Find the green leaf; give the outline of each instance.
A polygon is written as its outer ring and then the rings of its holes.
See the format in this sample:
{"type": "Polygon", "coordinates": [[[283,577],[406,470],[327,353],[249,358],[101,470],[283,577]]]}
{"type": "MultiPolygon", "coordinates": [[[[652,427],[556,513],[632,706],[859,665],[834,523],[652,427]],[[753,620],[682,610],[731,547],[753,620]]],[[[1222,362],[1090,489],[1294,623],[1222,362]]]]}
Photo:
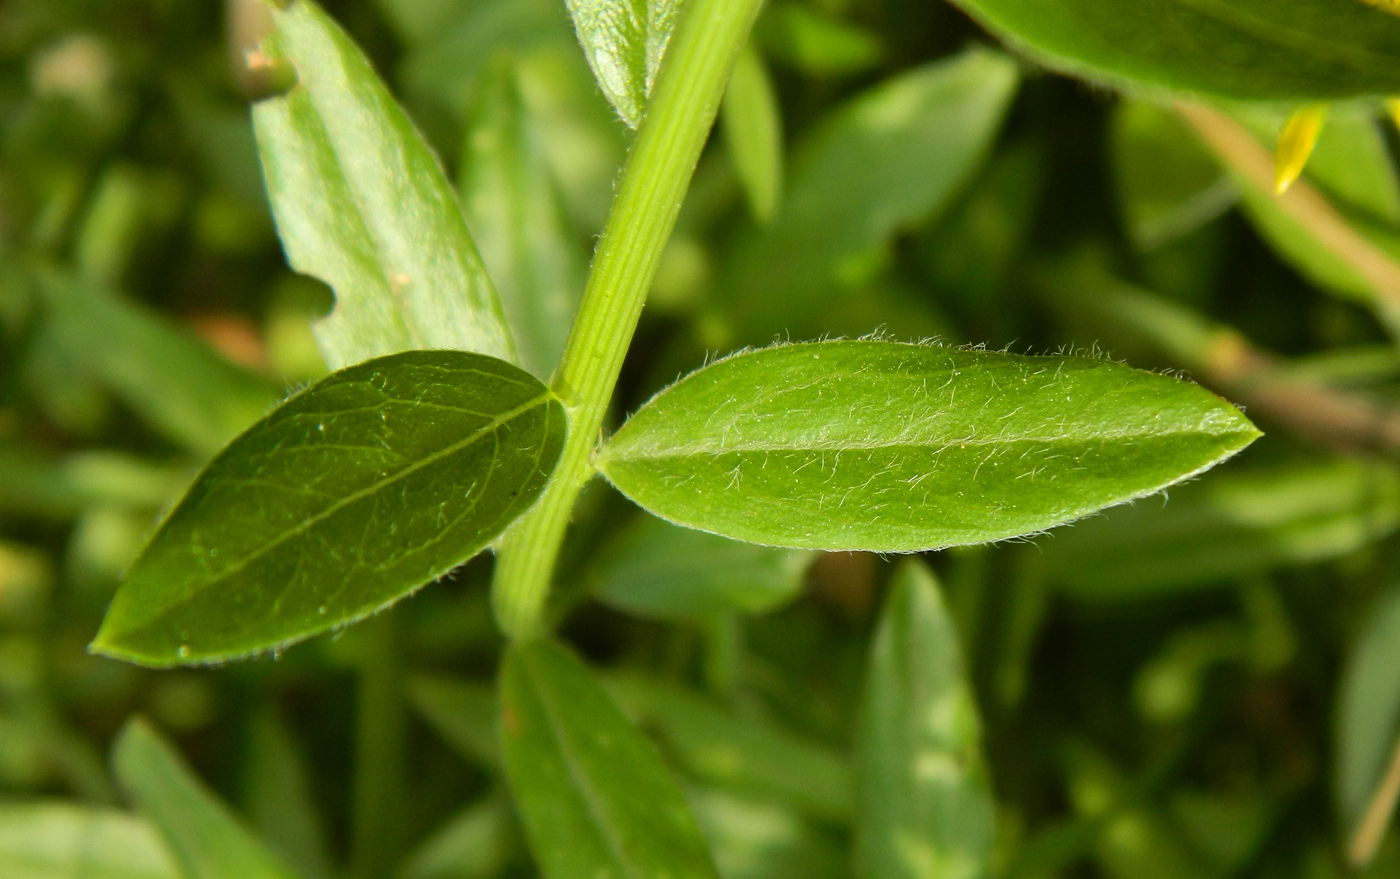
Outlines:
{"type": "Polygon", "coordinates": [[[602,876],[718,879],[709,855],[679,789],[650,745],[628,721],[578,659],[561,646],[543,639],[513,643],[505,655],[501,681],[503,753],[510,785],[541,872],[549,879],[597,879],[602,876]]]}
{"type": "Polygon", "coordinates": [[[1226,211],[1238,198],[1235,184],[1176,113],[1145,101],[1124,100],[1117,105],[1112,116],[1111,143],[1119,204],[1130,237],[1140,250],[1148,251],[1186,235],[1226,211]]]}
{"type": "Polygon", "coordinates": [[[961,7],[989,29],[1053,69],[1113,84],[1192,92],[1238,99],[1302,100],[1400,92],[1400,18],[1358,0],[1155,0],[1127,5],[1099,0],[954,0],[961,7]]]}
{"type": "Polygon", "coordinates": [[[365,617],[466,561],[497,537],[541,493],[563,445],[564,408],[541,383],[518,368],[483,355],[448,350],[393,354],[337,372],[291,399],[247,431],[210,464],[158,530],[117,593],[92,649],[150,665],[222,661],[285,645],[365,617]]]}
{"type": "Polygon", "coordinates": [[[165,846],[145,822],[113,809],[97,809],[56,802],[31,802],[0,805],[0,875],[13,879],[183,879],[165,846]]]}
{"type": "Polygon", "coordinates": [[[768,54],[776,60],[815,77],[833,77],[857,74],[878,66],[884,57],[884,52],[878,35],[851,23],[831,17],[804,3],[781,2],[768,5],[755,27],[755,36],[768,54]]]}
{"type": "Polygon", "coordinates": [[[431,728],[465,757],[487,767],[495,768],[500,762],[497,723],[499,715],[499,704],[494,688],[482,683],[437,676],[419,676],[410,681],[408,692],[411,703],[431,728]]]}
{"type": "Polygon", "coordinates": [[[137,718],[126,725],[114,747],[114,768],[121,786],[163,835],[187,879],[292,879],[293,875],[239,822],[222,802],[189,769],[177,753],[145,722],[137,718]]]}
{"type": "Polygon", "coordinates": [[[521,843],[508,800],[498,792],[461,810],[450,818],[406,859],[398,875],[399,879],[495,879],[520,853],[521,843]]]}
{"type": "Polygon", "coordinates": [[[298,875],[306,879],[327,879],[334,875],[321,815],[316,805],[305,756],[291,732],[271,708],[264,708],[254,715],[249,725],[246,760],[243,770],[243,802],[252,824],[272,849],[297,868],[298,875]]]}
{"type": "Polygon", "coordinates": [[[464,209],[516,336],[522,367],[547,380],[562,355],[585,278],[584,255],[566,219],[539,142],[526,113],[513,61],[498,65],[483,83],[468,129],[462,163],[461,190],[464,209]]]}
{"type": "Polygon", "coordinates": [[[581,45],[602,91],[624,121],[634,129],[639,125],[684,0],[566,0],[581,45]]]}
{"type": "Polygon", "coordinates": [[[628,613],[668,620],[686,620],[733,612],[762,613],[791,601],[802,587],[803,572],[814,557],[811,553],[760,547],[676,526],[651,516],[645,516],[618,534],[603,553],[595,574],[594,595],[604,602],[628,613]]]}
{"type": "Polygon", "coordinates": [[[0,512],[42,517],[65,518],[76,516],[89,507],[119,507],[155,510],[169,503],[186,484],[190,475],[181,468],[166,468],[117,451],[96,450],[77,453],[60,458],[33,448],[0,445],[0,512]]]}
{"type": "Polygon", "coordinates": [[[1193,384],[1108,361],[1073,357],[1032,357],[877,341],[836,341],[799,344],[738,354],[697,371],[651,399],[599,452],[596,465],[622,492],[647,509],[675,523],[757,543],[804,548],[903,552],[997,540],[1033,533],[1155,491],[1208,468],[1248,445],[1259,433],[1236,408],[1193,384]]]}
{"type": "Polygon", "coordinates": [[[980,725],[976,704],[965,670],[956,629],[946,610],[936,582],[924,563],[910,558],[897,570],[871,649],[859,724],[857,785],[856,864],[862,879],[913,879],[936,876],[980,877],[988,874],[994,828],[993,801],[980,747],[980,725]]]}
{"type": "Polygon", "coordinates": [[[272,12],[277,30],[264,47],[269,58],[291,64],[299,81],[288,93],[257,103],[252,113],[267,184],[282,244],[294,269],[326,281],[336,292],[336,309],[315,328],[328,363],[335,369],[401,350],[435,348],[469,350],[512,361],[515,351],[496,294],[472,242],[456,196],[434,154],[348,36],[312,0],[298,0],[272,12]]]}
{"type": "Polygon", "coordinates": [[[821,832],[789,810],[771,802],[736,796],[723,791],[700,788],[688,790],[688,798],[697,820],[709,843],[721,876],[725,879],[773,879],[777,877],[800,877],[804,879],[849,879],[846,852],[831,835],[821,832]]]}
{"type": "Polygon", "coordinates": [[[752,215],[761,222],[767,222],[777,209],[782,183],[783,144],[778,102],[771,79],[761,57],[750,44],[738,57],[721,107],[726,146],[744,187],[752,215]]]}
{"type": "Polygon", "coordinates": [[[1330,461],[1289,463],[1255,470],[1223,473],[1174,491],[1168,504],[1149,502],[1114,510],[1064,531],[1039,545],[1027,561],[1043,567],[1062,592],[1079,600],[1095,602],[1133,600],[1229,583],[1274,569],[1342,557],[1377,541],[1400,527],[1400,473],[1386,463],[1339,459],[1330,461]]]}
{"type": "Polygon", "coordinates": [[[164,317],[95,283],[44,271],[36,279],[51,327],[66,357],[114,393],[155,428],[202,456],[211,455],[270,408],[279,397],[275,386],[229,362],[194,335],[164,317]]]}
{"type": "Polygon", "coordinates": [[[776,332],[804,336],[834,331],[867,332],[890,319],[887,309],[873,308],[852,326],[831,326],[826,314],[832,304],[878,275],[891,234],[940,209],[971,174],[990,147],[1017,86],[1016,65],[1001,53],[974,49],[951,59],[920,67],[885,81],[838,110],[798,147],[791,164],[790,184],[779,212],[759,234],[745,236],[727,257],[715,287],[742,341],[768,341],[776,332]]]}
{"type": "Polygon", "coordinates": [[[853,786],[849,767],[842,757],[826,748],[764,722],[738,717],[710,700],[674,685],[636,674],[612,679],[615,694],[647,727],[655,730],[673,758],[694,777],[739,793],[785,804],[816,818],[838,822],[847,821],[852,813],[853,786]]]}
{"type": "Polygon", "coordinates": [[[1384,595],[1370,614],[1348,657],[1341,681],[1337,718],[1335,792],[1342,817],[1348,829],[1354,828],[1384,774],[1400,731],[1400,590],[1393,589],[1384,595]]]}

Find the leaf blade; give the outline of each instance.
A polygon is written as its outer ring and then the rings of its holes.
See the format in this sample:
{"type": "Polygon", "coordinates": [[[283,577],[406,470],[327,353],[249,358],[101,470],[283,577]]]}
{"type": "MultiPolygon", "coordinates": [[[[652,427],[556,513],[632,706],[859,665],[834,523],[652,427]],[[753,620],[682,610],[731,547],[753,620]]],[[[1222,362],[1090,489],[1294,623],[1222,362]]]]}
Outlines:
{"type": "Polygon", "coordinates": [[[710,856],[677,786],[650,745],[626,719],[577,658],[556,643],[536,640],[514,643],[506,653],[501,680],[503,754],[510,785],[541,871],[549,879],[593,879],[598,876],[638,878],[663,875],[676,879],[717,879],[710,856]]]}
{"type": "Polygon", "coordinates": [[[739,354],[695,372],[648,402],[599,452],[595,465],[618,489],[652,512],[675,523],[750,542],[813,549],[903,552],[1004,539],[1038,531],[1161,489],[1235,454],[1260,434],[1234,407],[1196,386],[1106,361],[1077,358],[1040,358],[875,341],[812,342],[739,354]],[[984,401],[984,406],[957,406],[959,399],[984,401]]]}
{"type": "Polygon", "coordinates": [[[1303,100],[1392,93],[1400,88],[1400,18],[1353,0],[1294,0],[1284,5],[1261,0],[1158,0],[1126,6],[1094,0],[957,0],[957,4],[989,29],[1051,67],[1075,75],[1119,85],[1146,86],[1247,100],[1280,99],[1303,100]]]}
{"type": "Polygon", "coordinates": [[[26,802],[0,805],[0,872],[11,879],[68,879],[77,875],[94,879],[180,879],[181,874],[161,840],[145,822],[114,809],[88,808],[60,802],[26,802]]]}
{"type": "Polygon", "coordinates": [[[897,570],[870,652],[858,736],[856,863],[862,879],[912,879],[923,876],[985,876],[988,870],[994,829],[992,796],[980,749],[980,726],[976,703],[964,669],[955,626],[947,612],[931,572],[919,561],[910,559],[897,570]]]}
{"type": "Polygon", "coordinates": [[[293,875],[234,817],[224,804],[196,778],[175,751],[144,720],[136,719],[127,724],[115,745],[113,759],[118,781],[160,831],[189,879],[293,879],[293,875]]]}
{"type": "Polygon", "coordinates": [[[451,351],[414,351],[383,357],[337,372],[289,401],[246,432],[209,465],[154,536],[116,596],[92,648],[98,652],[156,665],[225,660],[280,646],[364,617],[447,572],[481,550],[542,492],[563,444],[563,406],[535,379],[517,367],[483,355],[451,351]]]}
{"type": "Polygon", "coordinates": [[[679,14],[682,0],[566,0],[581,46],[601,88],[620,116],[630,127],[636,128],[639,124],[679,14]]]}
{"type": "Polygon", "coordinates": [[[337,368],[401,350],[435,348],[475,351],[513,362],[515,349],[497,295],[472,241],[455,194],[434,154],[349,37],[312,0],[300,0],[272,12],[277,30],[264,49],[272,59],[292,64],[299,82],[289,93],[257,103],[252,113],[267,186],[282,243],[293,268],[326,281],[336,292],[336,309],[314,327],[328,364],[337,368]]]}

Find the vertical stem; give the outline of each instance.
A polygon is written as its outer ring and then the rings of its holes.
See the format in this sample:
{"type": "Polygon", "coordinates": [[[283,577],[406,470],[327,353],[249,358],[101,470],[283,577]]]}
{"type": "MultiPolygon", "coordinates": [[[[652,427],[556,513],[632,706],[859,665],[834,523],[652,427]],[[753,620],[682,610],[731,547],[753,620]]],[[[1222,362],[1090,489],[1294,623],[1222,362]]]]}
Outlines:
{"type": "Polygon", "coordinates": [[[501,543],[493,587],[494,611],[503,630],[514,638],[537,633],[560,545],[578,494],[592,474],[591,455],[660,256],[673,228],[697,161],[711,128],[733,63],[746,39],[763,0],[690,0],[667,54],[667,58],[627,162],[570,337],[552,386],[569,410],[569,435],[551,484],[534,508],[512,528],[501,543]]]}
{"type": "Polygon", "coordinates": [[[403,803],[403,754],[404,710],[402,703],[396,627],[393,615],[387,611],[362,624],[368,642],[362,658],[359,699],[357,710],[356,758],[352,823],[352,875],[357,879],[388,879],[398,853],[403,803]]]}

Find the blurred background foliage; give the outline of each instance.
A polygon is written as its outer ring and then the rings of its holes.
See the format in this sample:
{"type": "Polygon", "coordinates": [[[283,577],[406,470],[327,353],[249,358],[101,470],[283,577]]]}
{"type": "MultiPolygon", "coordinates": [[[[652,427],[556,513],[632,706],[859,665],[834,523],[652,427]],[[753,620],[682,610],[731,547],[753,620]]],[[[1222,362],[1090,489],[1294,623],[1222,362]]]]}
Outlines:
{"type": "MultiPolygon", "coordinates": [[[[1025,543],[931,554],[961,635],[983,718],[998,807],[997,876],[1326,878],[1351,874],[1347,856],[1400,732],[1400,468],[1400,205],[1395,130],[1379,102],[1337,103],[1289,200],[1276,199],[1262,171],[1291,107],[1240,105],[1208,110],[1127,98],[1015,61],[955,7],[926,0],[775,0],[763,14],[668,248],[614,405],[619,416],[711,353],[782,338],[882,333],[1025,352],[1085,350],[1188,375],[1241,404],[1269,435],[1210,478],[1025,543]]],[[[286,862],[311,879],[338,875],[349,857],[357,734],[389,752],[392,871],[403,879],[529,876],[531,868],[500,785],[491,678],[500,644],[487,605],[490,558],[479,559],[372,624],[227,669],[150,672],[85,653],[124,566],[203,460],[284,394],[325,372],[308,327],[331,303],[326,288],[287,269],[270,219],[246,104],[278,86],[240,63],[260,28],[254,6],[150,0],[11,0],[0,6],[0,857],[0,874],[49,877],[87,857],[85,876],[177,876],[140,820],[127,817],[106,756],[127,717],[144,713],[286,862]],[[354,707],[371,656],[384,711],[367,721],[354,707]]],[[[565,560],[557,618],[681,774],[725,879],[849,875],[852,723],[864,656],[891,559],[769,551],[665,527],[597,485],[587,498],[565,560]]],[[[559,0],[342,0],[325,4],[368,52],[458,181],[471,230],[523,336],[522,360],[543,375],[556,359],[630,134],[597,90],[559,0]]],[[[1400,876],[1400,843],[1392,829],[1374,855],[1365,876],[1400,876]]],[[[137,767],[149,742],[129,735],[117,762],[137,767]]]]}

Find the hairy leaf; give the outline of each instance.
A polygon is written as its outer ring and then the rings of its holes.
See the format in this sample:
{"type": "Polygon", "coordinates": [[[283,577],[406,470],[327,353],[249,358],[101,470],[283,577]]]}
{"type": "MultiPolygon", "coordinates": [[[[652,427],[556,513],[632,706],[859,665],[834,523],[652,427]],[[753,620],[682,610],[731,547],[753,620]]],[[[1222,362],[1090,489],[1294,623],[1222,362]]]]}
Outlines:
{"type": "Polygon", "coordinates": [[[513,62],[498,65],[485,80],[469,124],[462,161],[461,188],[464,209],[513,327],[522,367],[547,380],[561,357],[585,279],[584,253],[567,222],[538,137],[527,117],[513,62]]]}
{"type": "Polygon", "coordinates": [[[192,772],[171,746],[139,718],[127,724],[114,748],[114,769],[123,788],[166,839],[186,879],[291,879],[294,875],[269,852],[192,772]]]}
{"type": "Polygon", "coordinates": [[[563,407],[538,381],[518,368],[486,356],[450,350],[393,354],[337,372],[293,398],[239,437],[206,469],[156,533],[118,591],[93,647],[99,652],[153,665],[225,660],[284,645],[367,616],[469,559],[493,540],[542,491],[563,444],[563,407]]]}
{"type": "Polygon", "coordinates": [[[620,533],[603,553],[596,573],[595,595],[602,601],[630,613],[664,619],[687,619],[734,612],[761,613],[791,601],[801,588],[803,572],[814,556],[810,553],[759,547],[676,526],[652,516],[646,516],[620,533]]]}
{"type": "Polygon", "coordinates": [[[910,558],[896,573],[870,653],[859,728],[857,786],[856,863],[862,879],[917,879],[934,876],[978,877],[988,875],[994,826],[992,795],[980,748],[980,723],[974,696],[965,672],[957,633],[932,576],[923,563],[910,558]]]}
{"type": "Polygon", "coordinates": [[[503,751],[509,781],[535,856],[546,879],[596,879],[600,877],[667,877],[673,879],[717,879],[714,867],[680,791],[650,744],[638,733],[576,657],[554,642],[540,639],[514,643],[506,652],[501,681],[503,751]]]}
{"type": "Polygon", "coordinates": [[[264,47],[269,58],[290,63],[299,80],[288,93],[256,104],[253,115],[266,180],[280,236],[293,268],[329,283],[336,293],[336,309],[315,327],[327,363],[337,368],[401,350],[435,348],[469,350],[513,361],[515,351],[496,294],[470,236],[456,196],[434,154],[348,36],[312,0],[297,0],[273,13],[277,30],[264,47]]]}
{"type": "Polygon", "coordinates": [[[624,121],[633,128],[639,125],[684,0],[566,0],[581,45],[602,90],[624,121]]]}
{"type": "Polygon", "coordinates": [[[1162,88],[1244,99],[1306,99],[1400,92],[1400,19],[1359,0],[1154,0],[1127,4],[1090,0],[954,0],[961,7],[993,31],[1050,66],[1077,75],[1118,84],[1162,88]]]}
{"type": "Polygon", "coordinates": [[[1039,531],[1152,492],[1206,469],[1248,445],[1259,433],[1236,408],[1193,384],[1102,360],[1071,357],[1032,357],[876,341],[831,341],[779,347],[735,355],[692,374],[648,402],[600,451],[596,465],[621,491],[652,512],[679,524],[763,544],[837,550],[909,551],[998,540],[1039,531]]]}
{"type": "Polygon", "coordinates": [[[93,808],[58,802],[26,802],[0,806],[0,875],[13,879],[178,879],[181,875],[165,846],[145,822],[113,809],[93,808]]]}

